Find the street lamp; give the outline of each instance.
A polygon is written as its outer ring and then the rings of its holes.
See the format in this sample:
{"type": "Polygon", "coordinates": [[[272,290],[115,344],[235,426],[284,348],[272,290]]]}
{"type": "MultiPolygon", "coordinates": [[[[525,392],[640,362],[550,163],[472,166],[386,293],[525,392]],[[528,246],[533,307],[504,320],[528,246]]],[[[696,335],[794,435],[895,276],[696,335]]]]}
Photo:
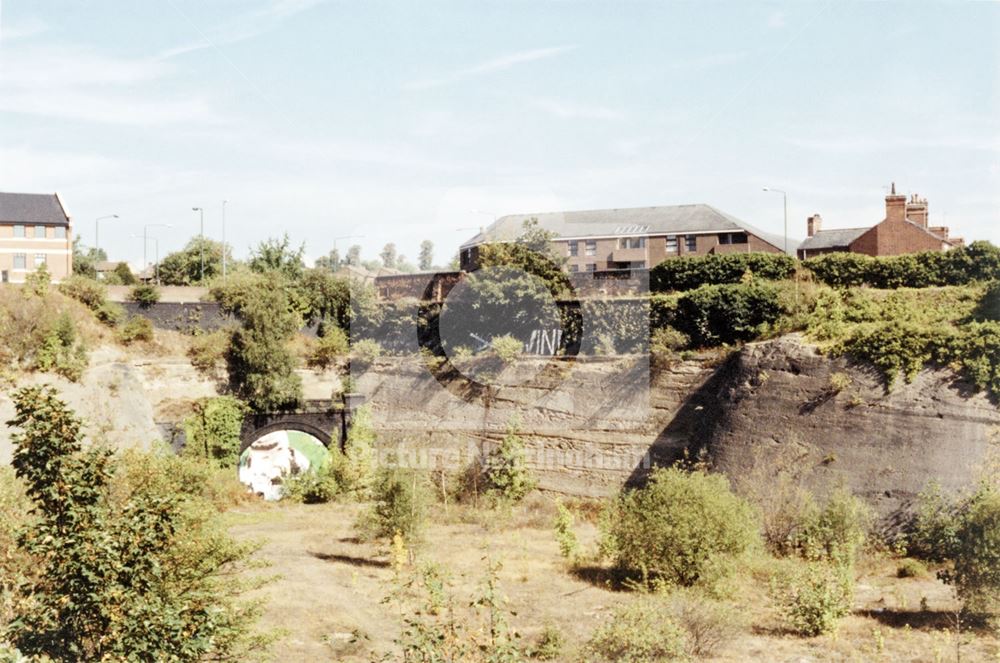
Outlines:
{"type": "Polygon", "coordinates": [[[204,280],[204,210],[200,207],[193,207],[191,211],[198,211],[200,214],[200,230],[199,234],[200,240],[200,276],[199,280],[202,284],[204,280]]]}
{"type": "MultiPolygon", "coordinates": [[[[147,260],[147,230],[151,227],[160,227],[171,228],[172,224],[153,223],[155,224],[145,224],[143,228],[143,244],[144,242],[143,250],[143,270],[148,265],[147,260]]],[[[157,272],[158,274],[158,267],[157,272]]]]}
{"type": "MultiPolygon", "coordinates": [[[[157,285],[159,285],[159,257],[158,238],[154,237],[149,238],[154,241],[154,279],[157,285]]],[[[144,234],[143,238],[144,242],[144,254],[145,252],[145,247],[147,240],[144,234]]],[[[133,233],[130,237],[137,238],[140,237],[133,233]]]]}
{"type": "Polygon", "coordinates": [[[117,219],[120,217],[116,214],[112,214],[110,215],[102,216],[95,219],[95,253],[99,248],[99,221],[107,219],[117,219]]]}
{"type": "Polygon", "coordinates": [[[784,207],[784,251],[787,256],[788,253],[788,221],[787,198],[787,194],[785,191],[773,188],[764,187],[762,191],[767,192],[781,193],[783,197],[784,207]]]}

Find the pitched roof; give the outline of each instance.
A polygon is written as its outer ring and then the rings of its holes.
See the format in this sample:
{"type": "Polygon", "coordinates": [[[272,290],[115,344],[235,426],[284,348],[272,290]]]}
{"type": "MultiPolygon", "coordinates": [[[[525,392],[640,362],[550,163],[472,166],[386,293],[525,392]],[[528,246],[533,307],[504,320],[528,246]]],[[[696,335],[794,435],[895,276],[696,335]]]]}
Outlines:
{"type": "MultiPolygon", "coordinates": [[[[784,246],[784,238],[778,235],[760,230],[741,220],[706,204],[688,204],[683,205],[523,214],[507,215],[497,220],[474,237],[462,244],[462,248],[488,242],[511,241],[520,236],[525,219],[537,218],[540,226],[560,237],[604,237],[620,235],[679,234],[701,232],[747,231],[779,249],[784,246]]],[[[795,242],[790,239],[789,246],[794,246],[795,242]]]]}
{"type": "Polygon", "coordinates": [[[0,222],[29,224],[68,225],[69,219],[57,194],[42,194],[8,193],[0,192],[0,222]]]}
{"type": "Polygon", "coordinates": [[[798,248],[801,250],[813,250],[822,249],[845,248],[866,232],[872,228],[870,226],[865,228],[855,228],[822,230],[809,237],[800,244],[798,248]]]}

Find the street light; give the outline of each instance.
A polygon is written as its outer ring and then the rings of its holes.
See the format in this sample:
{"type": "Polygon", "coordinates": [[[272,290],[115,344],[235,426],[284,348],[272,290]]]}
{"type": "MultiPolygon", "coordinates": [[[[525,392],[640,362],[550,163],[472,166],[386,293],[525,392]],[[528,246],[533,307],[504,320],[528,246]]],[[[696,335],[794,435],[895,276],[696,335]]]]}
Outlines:
{"type": "Polygon", "coordinates": [[[785,191],[773,188],[764,187],[762,191],[767,192],[781,193],[783,197],[784,207],[784,251],[787,256],[788,253],[788,221],[787,198],[787,194],[785,191]]]}
{"type": "Polygon", "coordinates": [[[120,217],[116,214],[112,214],[110,215],[102,216],[95,219],[95,253],[99,248],[99,221],[107,219],[117,219],[120,217]]]}
{"type": "MultiPolygon", "coordinates": [[[[154,242],[154,280],[158,286],[159,284],[159,258],[158,237],[147,238],[152,239],[154,242]]],[[[144,234],[143,238],[144,242],[144,254],[147,240],[144,234]]],[[[140,237],[133,233],[130,237],[137,238],[140,237]]]]}
{"type": "Polygon", "coordinates": [[[204,280],[204,210],[200,207],[193,207],[191,211],[198,211],[200,214],[200,230],[199,234],[200,240],[200,276],[199,280],[202,284],[204,280]]]}
{"type": "Polygon", "coordinates": [[[174,227],[170,224],[155,223],[153,224],[145,224],[143,228],[143,234],[142,236],[144,241],[143,254],[143,270],[148,265],[147,260],[147,230],[151,227],[162,227],[169,228],[174,227]]]}

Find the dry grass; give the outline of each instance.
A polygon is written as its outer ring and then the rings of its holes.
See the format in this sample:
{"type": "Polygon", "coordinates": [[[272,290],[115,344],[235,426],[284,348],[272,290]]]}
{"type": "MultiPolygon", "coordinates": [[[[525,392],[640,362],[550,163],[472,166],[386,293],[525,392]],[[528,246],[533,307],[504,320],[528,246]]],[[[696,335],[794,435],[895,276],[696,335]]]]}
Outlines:
{"type": "MultiPolygon", "coordinates": [[[[271,561],[280,579],[264,591],[269,597],[264,626],[288,629],[290,635],[275,648],[275,661],[371,661],[385,654],[398,659],[394,643],[400,632],[400,614],[382,600],[394,590],[394,575],[387,550],[358,541],[352,526],[360,505],[329,505],[255,504],[230,514],[239,521],[232,529],[238,536],[267,539],[260,556],[271,561]]],[[[462,505],[449,505],[447,517],[440,510],[426,533],[426,543],[417,558],[437,563],[448,571],[447,589],[465,604],[477,594],[486,574],[484,557],[502,561],[501,588],[508,599],[512,623],[527,644],[535,641],[547,624],[562,633],[567,644],[560,661],[583,661],[582,646],[615,605],[637,599],[634,594],[606,588],[597,574],[571,573],[560,556],[551,528],[552,499],[536,496],[504,517],[462,505]]],[[[933,579],[896,579],[897,559],[870,557],[860,566],[854,614],[844,620],[836,636],[804,639],[786,634],[769,600],[768,579],[798,562],[761,556],[737,579],[729,603],[748,620],[740,633],[706,660],[721,663],[768,661],[775,663],[809,661],[944,663],[955,660],[955,638],[950,629],[950,611],[956,607],[948,587],[933,579]],[[920,610],[924,597],[928,611],[920,610]]],[[[963,661],[996,661],[1000,653],[1000,641],[984,631],[964,636],[963,661]]],[[[581,517],[576,528],[584,549],[593,548],[597,529],[581,517]]]]}

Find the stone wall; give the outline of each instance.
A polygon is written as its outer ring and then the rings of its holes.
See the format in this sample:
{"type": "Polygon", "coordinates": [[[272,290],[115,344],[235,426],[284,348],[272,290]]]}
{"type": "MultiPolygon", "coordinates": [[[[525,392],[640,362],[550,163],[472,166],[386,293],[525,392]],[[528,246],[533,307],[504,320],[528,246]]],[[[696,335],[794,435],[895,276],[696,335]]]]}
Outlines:
{"type": "Polygon", "coordinates": [[[133,302],[126,302],[122,304],[130,316],[139,315],[150,319],[155,328],[190,333],[195,330],[208,331],[213,331],[238,324],[235,318],[223,312],[219,304],[212,302],[194,303],[161,302],[145,307],[133,302]]]}

